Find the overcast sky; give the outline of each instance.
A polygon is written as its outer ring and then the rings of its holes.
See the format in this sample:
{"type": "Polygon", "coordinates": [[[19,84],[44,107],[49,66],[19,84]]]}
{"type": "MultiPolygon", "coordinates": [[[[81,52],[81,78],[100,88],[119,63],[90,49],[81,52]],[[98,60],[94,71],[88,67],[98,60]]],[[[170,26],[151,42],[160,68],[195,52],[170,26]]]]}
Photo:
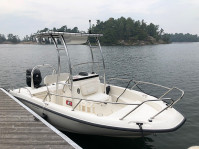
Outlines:
{"type": "Polygon", "coordinates": [[[124,17],[130,17],[135,20],[140,20],[144,19],[148,23],[153,23],[160,26],[160,28],[163,28],[166,33],[184,33],[199,34],[199,0],[0,0],[0,34],[5,34],[12,33],[21,37],[34,33],[46,27],[49,28],[53,28],[54,27],[59,28],[64,25],[67,25],[70,29],[76,26],[81,30],[87,31],[88,27],[88,20],[91,19],[94,24],[98,19],[104,21],[111,17],[115,18],[124,17]]]}

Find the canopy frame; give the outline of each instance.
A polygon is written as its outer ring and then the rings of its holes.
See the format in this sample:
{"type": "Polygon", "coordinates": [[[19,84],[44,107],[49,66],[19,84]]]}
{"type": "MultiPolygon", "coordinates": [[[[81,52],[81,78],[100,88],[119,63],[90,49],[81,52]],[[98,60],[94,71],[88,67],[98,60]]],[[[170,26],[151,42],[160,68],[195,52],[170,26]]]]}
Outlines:
{"type": "MultiPolygon", "coordinates": [[[[35,37],[38,38],[48,38],[52,39],[53,43],[54,44],[57,51],[58,65],[57,77],[56,86],[56,95],[58,92],[58,87],[59,83],[58,82],[61,71],[61,66],[60,55],[59,51],[62,50],[64,50],[66,54],[69,70],[70,75],[69,76],[71,92],[71,96],[72,95],[73,85],[73,80],[72,67],[69,52],[67,45],[73,44],[77,45],[78,44],[84,44],[87,43],[90,48],[91,55],[92,61],[92,72],[94,72],[94,58],[92,49],[93,47],[90,42],[88,38],[89,37],[94,37],[96,41],[97,45],[98,49],[99,48],[102,60],[103,67],[104,89],[105,94],[106,92],[106,81],[105,64],[103,54],[103,53],[99,39],[99,37],[104,36],[101,34],[93,34],[77,33],[59,32],[54,32],[51,31],[47,32],[43,32],[35,34],[35,37]],[[65,48],[59,48],[58,46],[57,39],[59,39],[64,47],[65,48]],[[75,42],[71,41],[70,39],[75,40],[77,41],[75,42]],[[84,42],[85,40],[85,43],[84,42]]],[[[72,98],[73,100],[73,97],[72,98]]]]}

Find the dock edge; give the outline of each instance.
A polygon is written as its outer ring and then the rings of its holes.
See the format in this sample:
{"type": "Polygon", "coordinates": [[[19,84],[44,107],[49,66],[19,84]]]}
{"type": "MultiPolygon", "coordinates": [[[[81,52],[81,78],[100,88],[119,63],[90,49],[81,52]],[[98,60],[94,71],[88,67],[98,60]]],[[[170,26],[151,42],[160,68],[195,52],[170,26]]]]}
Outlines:
{"type": "Polygon", "coordinates": [[[38,119],[44,124],[48,127],[54,132],[62,138],[73,147],[76,149],[82,149],[81,147],[68,137],[60,131],[57,129],[52,125],[45,120],[32,110],[28,107],[25,105],[20,101],[5,90],[6,89],[1,88],[0,89],[12,99],[28,111],[34,116],[38,119]]]}

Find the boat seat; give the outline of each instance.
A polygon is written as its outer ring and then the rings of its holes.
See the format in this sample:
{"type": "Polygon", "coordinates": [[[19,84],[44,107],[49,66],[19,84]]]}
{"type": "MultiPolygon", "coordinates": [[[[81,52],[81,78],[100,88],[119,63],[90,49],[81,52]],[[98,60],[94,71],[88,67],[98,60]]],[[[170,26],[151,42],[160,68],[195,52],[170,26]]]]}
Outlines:
{"type": "MultiPolygon", "coordinates": [[[[44,84],[49,85],[55,83],[56,83],[57,79],[57,75],[59,74],[55,74],[51,75],[47,75],[44,79],[44,84]]],[[[63,81],[64,81],[68,80],[69,76],[69,73],[61,73],[59,77],[59,78],[58,82],[63,81]]]]}
{"type": "Polygon", "coordinates": [[[87,99],[97,101],[103,101],[101,102],[108,101],[110,98],[110,96],[106,94],[102,91],[102,89],[100,85],[100,81],[96,79],[91,79],[93,80],[90,80],[86,82],[82,83],[80,87],[82,96],[87,99]]]}
{"type": "Polygon", "coordinates": [[[109,95],[102,93],[95,93],[97,94],[93,94],[87,97],[88,100],[101,101],[102,102],[109,101],[110,97],[109,95]]]}
{"type": "Polygon", "coordinates": [[[88,83],[81,85],[80,89],[81,87],[81,92],[83,96],[87,96],[98,92],[98,88],[99,86],[97,81],[93,80],[91,81],[88,82],[88,83]]]}

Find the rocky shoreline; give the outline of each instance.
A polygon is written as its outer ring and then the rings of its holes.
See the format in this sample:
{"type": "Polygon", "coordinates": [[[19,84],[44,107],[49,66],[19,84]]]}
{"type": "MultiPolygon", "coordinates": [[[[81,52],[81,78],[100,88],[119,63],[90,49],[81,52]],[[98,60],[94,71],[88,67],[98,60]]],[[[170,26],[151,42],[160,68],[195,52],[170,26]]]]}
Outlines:
{"type": "Polygon", "coordinates": [[[127,41],[123,40],[118,41],[118,44],[115,45],[130,46],[135,46],[150,45],[164,44],[168,44],[169,43],[162,40],[161,39],[157,41],[156,39],[150,36],[146,39],[148,40],[135,40],[137,41],[133,40],[125,40],[127,41]]]}
{"type": "MultiPolygon", "coordinates": [[[[149,45],[153,45],[164,44],[168,44],[168,43],[162,40],[161,39],[157,41],[155,38],[149,36],[147,39],[147,40],[123,40],[118,41],[118,43],[116,44],[103,44],[101,45],[110,46],[136,46],[149,45]]],[[[27,41],[28,42],[22,41],[23,42],[14,43],[9,41],[6,41],[1,43],[2,44],[35,44],[33,45],[38,44],[37,42],[27,41]]]]}

